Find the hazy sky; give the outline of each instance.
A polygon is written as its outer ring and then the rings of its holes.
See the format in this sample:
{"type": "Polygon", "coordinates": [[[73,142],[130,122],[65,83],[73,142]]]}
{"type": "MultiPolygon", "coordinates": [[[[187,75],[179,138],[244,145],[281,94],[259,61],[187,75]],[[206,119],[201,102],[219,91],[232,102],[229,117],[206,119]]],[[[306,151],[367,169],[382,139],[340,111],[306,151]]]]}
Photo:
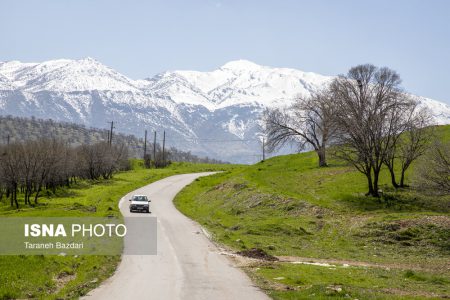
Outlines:
{"type": "Polygon", "coordinates": [[[90,56],[134,79],[149,77],[161,71],[179,69],[212,70],[231,60],[243,58],[264,65],[296,68],[328,75],[344,73],[353,65],[367,62],[393,68],[401,74],[404,88],[414,93],[450,103],[450,0],[422,0],[350,1],[340,0],[320,1],[208,0],[152,1],[38,0],[34,1],[10,0],[0,0],[0,60],[40,61],[59,58],[79,58],[90,56]]]}

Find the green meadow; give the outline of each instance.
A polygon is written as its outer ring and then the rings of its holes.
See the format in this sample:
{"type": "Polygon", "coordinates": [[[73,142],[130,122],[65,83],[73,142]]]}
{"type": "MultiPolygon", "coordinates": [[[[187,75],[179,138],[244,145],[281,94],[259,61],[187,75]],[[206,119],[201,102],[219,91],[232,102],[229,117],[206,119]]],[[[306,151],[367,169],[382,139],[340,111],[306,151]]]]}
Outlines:
{"type": "MultiPolygon", "coordinates": [[[[315,153],[308,153],[275,157],[251,166],[245,166],[175,163],[164,169],[144,169],[140,161],[135,160],[131,171],[117,173],[112,180],[92,181],[80,181],[68,188],[62,188],[53,193],[43,193],[37,206],[21,206],[19,210],[10,207],[8,198],[0,201],[0,217],[49,216],[110,216],[121,217],[117,204],[122,196],[135,189],[165,177],[177,174],[210,171],[224,171],[214,175],[197,179],[176,197],[175,204],[184,214],[197,221],[211,233],[215,241],[234,252],[258,248],[270,255],[278,257],[280,261],[250,260],[242,266],[252,280],[275,299],[411,299],[450,297],[450,276],[448,263],[450,256],[450,195],[435,196],[410,188],[394,190],[391,186],[388,172],[384,169],[381,179],[382,199],[367,197],[365,177],[340,161],[330,159],[330,167],[318,168],[315,153]]],[[[114,273],[121,256],[69,256],[45,255],[23,256],[0,256],[0,299],[23,298],[65,299],[82,297],[114,273]]],[[[436,131],[441,140],[450,141],[450,126],[442,126],[436,131]]],[[[408,183],[414,181],[414,164],[407,174],[408,183]]]]}
{"type": "MultiPolygon", "coordinates": [[[[239,168],[211,176],[200,178],[181,192],[175,199],[175,204],[183,213],[197,221],[209,231],[217,242],[226,246],[231,251],[243,251],[254,248],[261,249],[270,255],[279,257],[285,262],[253,262],[244,268],[257,284],[275,299],[341,298],[346,299],[415,299],[450,296],[450,214],[450,195],[430,195],[414,188],[396,189],[391,187],[389,173],[384,169],[381,178],[381,186],[383,193],[382,199],[366,197],[366,178],[345,163],[330,159],[330,167],[319,168],[316,153],[309,152],[299,154],[275,157],[251,166],[239,168]],[[324,265],[294,263],[290,261],[317,262],[330,262],[324,265]]],[[[437,134],[442,141],[450,141],[450,126],[437,127],[437,134]]],[[[414,164],[407,174],[408,184],[414,180],[414,164]]]]}
{"type": "MultiPolygon", "coordinates": [[[[120,256],[73,256],[39,255],[28,256],[19,255],[17,256],[0,256],[0,299],[30,298],[49,299],[61,299],[78,298],[97,286],[104,280],[112,275],[120,261],[120,256]]],[[[62,188],[53,193],[43,193],[37,206],[24,206],[22,202],[19,211],[9,206],[9,199],[4,198],[0,205],[0,217],[61,217],[76,216],[103,217],[110,216],[121,217],[118,207],[118,201],[126,194],[140,187],[168,176],[177,174],[231,169],[232,165],[218,165],[183,163],[175,163],[164,169],[143,169],[141,161],[133,161],[133,170],[116,174],[111,180],[94,181],[80,181],[69,188],[62,188]]]]}

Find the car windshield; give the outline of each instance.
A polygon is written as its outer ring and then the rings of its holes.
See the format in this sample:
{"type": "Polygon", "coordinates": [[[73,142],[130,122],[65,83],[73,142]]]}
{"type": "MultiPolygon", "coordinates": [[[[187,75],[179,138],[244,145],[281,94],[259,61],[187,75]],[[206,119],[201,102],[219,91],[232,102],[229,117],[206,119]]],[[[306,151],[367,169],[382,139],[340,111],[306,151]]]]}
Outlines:
{"type": "Polygon", "coordinates": [[[148,201],[146,196],[133,196],[133,201],[148,201]]]}

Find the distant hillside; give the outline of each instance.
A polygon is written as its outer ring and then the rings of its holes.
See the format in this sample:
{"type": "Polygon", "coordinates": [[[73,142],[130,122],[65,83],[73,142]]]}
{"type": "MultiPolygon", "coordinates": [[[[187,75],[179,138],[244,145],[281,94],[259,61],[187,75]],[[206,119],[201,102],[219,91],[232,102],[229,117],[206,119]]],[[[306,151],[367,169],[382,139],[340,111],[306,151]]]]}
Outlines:
{"type": "MultiPolygon", "coordinates": [[[[54,138],[61,139],[67,142],[71,145],[76,146],[83,144],[93,144],[102,141],[107,141],[109,133],[108,129],[88,128],[83,125],[65,122],[57,122],[50,119],[45,120],[36,118],[27,118],[8,116],[0,116],[0,144],[5,144],[9,142],[13,142],[46,138],[54,138]]],[[[144,140],[133,135],[127,135],[113,132],[113,143],[122,143],[128,146],[129,150],[129,156],[142,159],[144,150],[144,140]]],[[[201,158],[192,154],[188,151],[173,148],[166,145],[170,160],[177,161],[200,162],[219,162],[219,161],[207,158],[201,158]]],[[[153,148],[153,133],[149,132],[147,146],[148,152],[150,155],[153,148]]],[[[161,135],[157,140],[156,146],[158,153],[161,149],[161,135]]]]}

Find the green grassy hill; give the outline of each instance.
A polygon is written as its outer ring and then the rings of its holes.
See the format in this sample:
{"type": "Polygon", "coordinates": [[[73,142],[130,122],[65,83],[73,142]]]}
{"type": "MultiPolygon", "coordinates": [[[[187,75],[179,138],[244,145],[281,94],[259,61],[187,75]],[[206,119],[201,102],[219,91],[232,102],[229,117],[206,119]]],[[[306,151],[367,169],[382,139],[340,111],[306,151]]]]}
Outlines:
{"type": "MultiPolygon", "coordinates": [[[[104,255],[96,256],[89,255],[71,256],[41,255],[20,255],[16,256],[0,256],[0,299],[73,299],[84,295],[112,275],[120,261],[120,256],[108,256],[104,255]]],[[[231,169],[232,165],[197,164],[191,163],[174,163],[165,169],[143,169],[141,160],[133,160],[133,170],[119,173],[109,180],[91,181],[86,180],[80,181],[69,188],[59,188],[55,194],[51,193],[46,194],[41,197],[38,205],[16,209],[11,207],[7,198],[0,199],[0,218],[13,217],[100,217],[112,216],[120,217],[118,202],[122,196],[138,188],[165,177],[177,174],[231,169]]],[[[22,194],[17,197],[22,201],[22,194]]]]}
{"type": "MultiPolygon", "coordinates": [[[[450,195],[432,196],[413,189],[394,190],[390,185],[389,172],[383,172],[381,181],[384,197],[380,199],[366,197],[366,178],[349,166],[333,160],[328,168],[318,168],[316,155],[312,152],[273,158],[252,166],[237,169],[198,180],[180,193],[175,201],[180,210],[206,227],[218,242],[224,244],[233,251],[241,251],[253,248],[261,249],[284,260],[332,264],[324,265],[283,262],[268,262],[251,264],[245,269],[257,283],[276,299],[344,298],[349,299],[413,299],[427,297],[449,296],[450,275],[448,262],[450,258],[450,195]]],[[[440,126],[436,130],[440,140],[450,141],[450,126],[440,126]]],[[[414,174],[414,165],[407,175],[410,182],[414,174]]]]}

